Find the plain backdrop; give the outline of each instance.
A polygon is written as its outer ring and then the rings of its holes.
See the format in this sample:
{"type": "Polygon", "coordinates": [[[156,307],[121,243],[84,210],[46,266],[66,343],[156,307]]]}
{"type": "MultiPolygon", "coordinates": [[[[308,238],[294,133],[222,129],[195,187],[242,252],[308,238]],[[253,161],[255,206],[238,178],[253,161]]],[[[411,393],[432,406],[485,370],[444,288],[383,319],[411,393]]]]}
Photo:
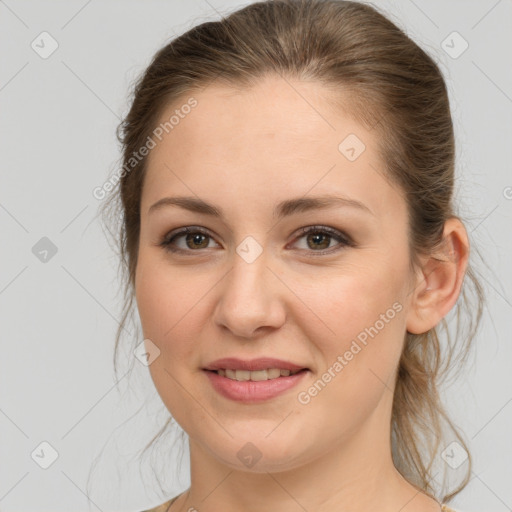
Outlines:
{"type": "MultiPolygon", "coordinates": [[[[155,53],[168,40],[200,22],[216,19],[248,3],[229,0],[66,0],[0,0],[0,234],[0,311],[1,333],[0,381],[0,511],[137,511],[159,503],[189,487],[187,445],[181,468],[179,442],[171,452],[172,436],[158,452],[171,456],[160,462],[165,495],[161,494],[147,460],[139,465],[137,454],[164,423],[167,412],[153,387],[147,368],[139,364],[130,381],[122,372],[118,383],[113,373],[112,352],[121,303],[116,259],[96,216],[100,203],[91,193],[116,167],[120,155],[114,132],[126,109],[129,87],[155,53]]],[[[457,140],[457,200],[474,244],[479,247],[488,268],[482,268],[488,302],[471,361],[461,379],[442,392],[449,410],[468,440],[475,462],[470,484],[451,505],[466,512],[504,512],[512,509],[512,371],[511,225],[512,215],[512,69],[509,62],[512,45],[512,2],[508,0],[407,0],[377,2],[384,11],[439,62],[448,84],[457,140]]]]}

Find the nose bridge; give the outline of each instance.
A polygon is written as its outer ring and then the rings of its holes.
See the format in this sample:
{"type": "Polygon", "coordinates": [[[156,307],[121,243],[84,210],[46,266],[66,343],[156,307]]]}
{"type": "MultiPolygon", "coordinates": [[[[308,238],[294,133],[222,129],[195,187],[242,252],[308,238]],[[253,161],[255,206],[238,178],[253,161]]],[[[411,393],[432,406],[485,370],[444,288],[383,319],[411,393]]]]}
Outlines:
{"type": "Polygon", "coordinates": [[[255,299],[259,297],[261,300],[264,290],[270,292],[269,288],[268,277],[269,271],[267,267],[268,263],[267,253],[262,253],[253,259],[246,259],[243,255],[240,256],[240,246],[233,258],[233,264],[231,274],[229,279],[230,283],[230,287],[233,292],[241,298],[249,297],[255,299]]]}
{"type": "Polygon", "coordinates": [[[215,315],[217,323],[226,327],[239,337],[250,337],[259,327],[278,327],[284,320],[284,308],[279,296],[276,279],[272,272],[266,267],[269,263],[266,251],[262,251],[255,256],[255,246],[240,244],[233,256],[231,271],[225,276],[221,293],[215,315]]]}

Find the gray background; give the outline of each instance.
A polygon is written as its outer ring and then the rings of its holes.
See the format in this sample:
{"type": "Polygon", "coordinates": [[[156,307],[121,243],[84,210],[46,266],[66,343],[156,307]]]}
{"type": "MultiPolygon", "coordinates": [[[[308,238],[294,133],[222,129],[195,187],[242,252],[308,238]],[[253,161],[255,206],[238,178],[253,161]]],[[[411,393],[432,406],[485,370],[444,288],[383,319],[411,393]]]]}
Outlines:
{"type": "MultiPolygon", "coordinates": [[[[140,468],[135,455],[165,422],[166,413],[144,366],[137,364],[135,376],[129,380],[123,373],[117,385],[112,368],[113,341],[120,310],[116,260],[97,219],[98,202],[91,193],[114,170],[120,156],[114,130],[126,110],[128,87],[166,40],[207,19],[215,19],[247,3],[223,0],[52,1],[0,0],[0,46],[2,54],[0,73],[0,228],[2,243],[0,273],[1,356],[0,361],[0,511],[139,510],[164,501],[146,462],[140,468]],[[30,45],[46,30],[58,44],[57,50],[45,60],[30,45]],[[41,262],[36,249],[50,246],[46,236],[58,251],[41,262]],[[47,470],[40,467],[51,455],[51,448],[39,444],[47,441],[59,456],[47,470]],[[92,491],[86,488],[93,460],[102,453],[92,475],[92,491]]],[[[511,170],[512,112],[512,4],[511,0],[462,1],[406,0],[379,2],[393,20],[439,61],[448,83],[457,139],[457,197],[474,244],[479,246],[489,268],[481,267],[489,300],[475,349],[464,377],[443,392],[449,409],[468,439],[476,463],[469,485],[452,505],[466,512],[503,512],[512,509],[512,435],[512,424],[511,263],[512,174],[511,170]],[[445,53],[442,42],[455,30],[470,44],[467,50],[455,59],[445,53]]],[[[179,472],[176,458],[161,462],[168,468],[162,477],[168,498],[189,487],[187,455],[179,472]]],[[[451,45],[460,50],[460,39],[451,45]]]]}

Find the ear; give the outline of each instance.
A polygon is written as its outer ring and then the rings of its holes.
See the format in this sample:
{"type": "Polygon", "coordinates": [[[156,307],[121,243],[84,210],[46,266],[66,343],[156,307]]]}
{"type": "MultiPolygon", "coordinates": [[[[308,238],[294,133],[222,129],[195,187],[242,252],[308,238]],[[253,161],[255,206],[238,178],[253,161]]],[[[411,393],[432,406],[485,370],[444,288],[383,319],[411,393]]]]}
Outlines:
{"type": "Polygon", "coordinates": [[[407,331],[414,334],[424,333],[438,324],[447,313],[452,309],[458,298],[462,285],[467,266],[469,254],[469,243],[467,233],[461,221],[454,217],[450,217],[445,223],[443,234],[443,243],[440,249],[433,254],[423,259],[422,266],[415,281],[406,322],[407,331]]]}

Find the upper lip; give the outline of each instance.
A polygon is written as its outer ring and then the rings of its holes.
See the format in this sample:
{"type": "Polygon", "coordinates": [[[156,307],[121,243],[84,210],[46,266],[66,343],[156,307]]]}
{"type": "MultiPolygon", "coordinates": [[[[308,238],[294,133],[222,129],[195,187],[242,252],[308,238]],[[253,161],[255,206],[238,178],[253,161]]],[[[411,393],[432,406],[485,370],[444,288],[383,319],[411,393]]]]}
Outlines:
{"type": "Polygon", "coordinates": [[[209,370],[227,369],[236,370],[243,370],[254,371],[274,368],[281,369],[286,369],[292,371],[306,369],[306,367],[286,361],[274,358],[266,357],[249,360],[246,360],[230,357],[216,360],[210,363],[202,369],[209,370]]]}

